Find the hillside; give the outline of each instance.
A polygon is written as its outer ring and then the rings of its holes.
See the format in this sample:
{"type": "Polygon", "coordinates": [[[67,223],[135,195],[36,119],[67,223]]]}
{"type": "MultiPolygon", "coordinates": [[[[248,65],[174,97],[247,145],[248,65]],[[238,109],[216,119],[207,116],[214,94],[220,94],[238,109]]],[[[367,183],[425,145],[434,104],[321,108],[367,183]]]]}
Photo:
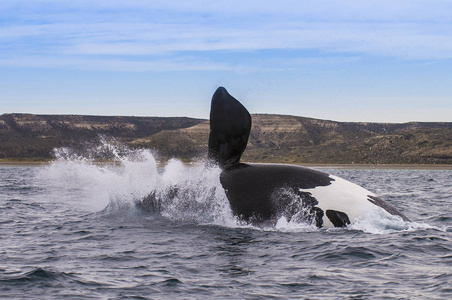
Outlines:
{"type": "Polygon", "coordinates": [[[66,147],[79,148],[86,147],[88,143],[96,143],[99,139],[99,135],[116,138],[121,142],[127,145],[165,130],[172,130],[195,126],[205,120],[181,117],[164,118],[156,117],[117,117],[95,116],[60,115],[5,114],[4,114],[0,118],[0,159],[19,160],[47,160],[52,159],[52,149],[58,147],[66,147]]]}
{"type": "MultiPolygon", "coordinates": [[[[245,161],[308,163],[330,163],[411,164],[452,164],[452,123],[420,123],[416,122],[399,124],[337,122],[285,115],[253,115],[253,124],[248,147],[244,155],[245,161]]],[[[76,116],[16,114],[5,114],[0,116],[0,160],[51,160],[53,148],[67,146],[81,151],[90,143],[96,143],[101,135],[114,138],[131,148],[151,148],[164,158],[174,157],[189,159],[205,156],[209,131],[209,124],[207,120],[187,118],[76,116]]]]}
{"type": "Polygon", "coordinates": [[[452,163],[452,123],[416,123],[394,124],[370,123],[348,123],[320,120],[300,117],[267,115],[253,115],[254,124],[250,139],[250,151],[245,157],[256,158],[260,160],[292,162],[319,163],[359,163],[382,164],[405,163],[436,164],[452,163]]]}

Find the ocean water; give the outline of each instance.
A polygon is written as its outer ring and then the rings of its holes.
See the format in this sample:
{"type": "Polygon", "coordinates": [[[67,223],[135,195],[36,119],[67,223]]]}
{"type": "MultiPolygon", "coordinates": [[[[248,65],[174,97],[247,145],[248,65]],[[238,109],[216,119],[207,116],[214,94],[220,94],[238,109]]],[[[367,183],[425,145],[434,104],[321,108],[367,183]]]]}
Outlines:
{"type": "Polygon", "coordinates": [[[22,166],[0,166],[0,299],[292,299],[452,299],[452,170],[352,169],[322,169],[363,186],[394,205],[409,218],[411,222],[390,223],[386,220],[363,221],[346,228],[323,230],[306,224],[296,224],[281,220],[274,227],[258,228],[239,222],[233,217],[218,179],[219,169],[205,169],[201,163],[187,166],[175,159],[159,168],[152,153],[144,150],[120,154],[113,148],[118,164],[94,164],[91,158],[76,155],[67,149],[57,149],[55,162],[38,167],[22,166]],[[184,196],[164,205],[160,213],[144,212],[135,203],[154,190],[164,190],[173,185],[182,187],[184,196]]]}

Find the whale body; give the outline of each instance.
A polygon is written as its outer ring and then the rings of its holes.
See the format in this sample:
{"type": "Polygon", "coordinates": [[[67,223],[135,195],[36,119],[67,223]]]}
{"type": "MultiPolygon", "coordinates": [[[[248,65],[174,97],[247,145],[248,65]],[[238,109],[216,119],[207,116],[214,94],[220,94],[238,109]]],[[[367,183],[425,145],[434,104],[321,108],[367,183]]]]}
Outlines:
{"type": "Polygon", "coordinates": [[[284,217],[289,220],[310,222],[318,227],[343,227],[373,215],[380,215],[399,218],[408,221],[407,217],[401,213],[393,206],[379,198],[371,192],[353,183],[317,170],[294,165],[278,164],[255,164],[241,163],[240,159],[246,147],[251,129],[251,116],[245,107],[236,99],[230,95],[224,87],[218,87],[212,98],[210,116],[210,131],[208,147],[208,164],[217,165],[222,169],[220,180],[233,212],[239,219],[257,224],[269,221],[275,223],[279,218],[284,217]]]}

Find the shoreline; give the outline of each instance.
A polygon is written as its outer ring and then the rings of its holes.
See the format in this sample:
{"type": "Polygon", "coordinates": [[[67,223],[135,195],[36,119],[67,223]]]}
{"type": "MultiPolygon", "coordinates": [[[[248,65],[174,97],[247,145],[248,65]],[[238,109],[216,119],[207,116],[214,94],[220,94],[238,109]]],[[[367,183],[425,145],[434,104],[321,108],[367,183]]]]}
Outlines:
{"type": "Polygon", "coordinates": [[[0,167],[3,166],[23,166],[21,167],[30,166],[35,166],[48,165],[52,162],[50,161],[0,161],[0,167]]]}
{"type": "MultiPolygon", "coordinates": [[[[320,163],[292,163],[292,164],[311,168],[328,169],[396,169],[419,170],[452,170],[452,164],[342,164],[320,163]]],[[[10,160],[0,161],[0,167],[5,167],[9,166],[14,167],[34,167],[45,166],[50,164],[54,161],[18,161],[10,160]]],[[[165,165],[167,161],[159,163],[165,165]]]]}
{"type": "Polygon", "coordinates": [[[315,168],[326,169],[385,169],[392,169],[423,170],[452,170],[452,165],[446,164],[317,164],[310,163],[306,164],[297,164],[297,165],[315,168]]]}

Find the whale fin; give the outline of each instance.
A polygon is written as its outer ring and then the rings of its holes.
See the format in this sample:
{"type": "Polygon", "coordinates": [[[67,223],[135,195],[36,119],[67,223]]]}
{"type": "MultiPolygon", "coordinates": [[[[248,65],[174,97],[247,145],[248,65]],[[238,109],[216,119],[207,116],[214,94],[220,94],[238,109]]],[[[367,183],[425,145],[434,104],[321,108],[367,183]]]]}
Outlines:
{"type": "Polygon", "coordinates": [[[334,210],[326,210],[326,214],[329,220],[332,222],[335,227],[345,227],[351,223],[347,214],[346,213],[334,210]]]}
{"type": "Polygon", "coordinates": [[[208,158],[210,162],[217,164],[224,169],[238,164],[247,144],[251,127],[251,117],[248,111],[240,102],[230,95],[224,87],[219,87],[214,94],[212,98],[210,116],[210,132],[208,146],[208,158]]]}
{"type": "Polygon", "coordinates": [[[401,217],[403,220],[404,221],[410,221],[406,216],[398,211],[395,207],[388,203],[384,201],[380,198],[375,196],[368,195],[368,201],[382,208],[389,213],[393,215],[397,215],[401,217]]]}

